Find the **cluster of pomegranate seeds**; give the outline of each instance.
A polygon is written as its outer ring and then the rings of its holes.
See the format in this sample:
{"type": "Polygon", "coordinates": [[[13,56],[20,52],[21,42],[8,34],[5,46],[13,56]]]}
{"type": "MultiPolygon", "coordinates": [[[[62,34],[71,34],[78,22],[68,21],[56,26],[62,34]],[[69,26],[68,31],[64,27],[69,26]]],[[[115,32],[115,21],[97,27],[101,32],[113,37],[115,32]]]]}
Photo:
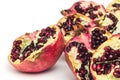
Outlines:
{"type": "Polygon", "coordinates": [[[59,26],[61,30],[62,27],[66,33],[73,30],[73,24],[74,16],[68,16],[65,22],[64,22],[59,26]]]}
{"type": "Polygon", "coordinates": [[[11,58],[13,62],[14,61],[19,58],[20,53],[19,55],[21,49],[20,44],[23,42],[21,40],[17,40],[13,42],[13,46],[14,45],[12,50],[11,53],[12,51],[11,56],[12,54],[11,58]]]}
{"type": "Polygon", "coordinates": [[[108,31],[112,33],[113,33],[113,32],[117,27],[116,26],[118,22],[118,20],[114,15],[110,13],[110,14],[105,16],[108,18],[110,18],[110,21],[111,19],[113,23],[109,25],[108,24],[107,31],[108,31]]]}
{"type": "Polygon", "coordinates": [[[74,47],[75,47],[79,50],[76,52],[80,53],[76,56],[76,59],[81,61],[82,62],[81,66],[79,70],[77,69],[76,68],[75,72],[78,73],[81,78],[81,80],[86,80],[85,76],[88,76],[88,72],[85,67],[87,65],[89,65],[90,57],[92,57],[92,53],[87,51],[89,50],[86,48],[84,43],[80,43],[75,41],[70,43],[69,44],[66,48],[66,51],[69,52],[73,46],[74,47]]]}
{"type": "MultiPolygon", "coordinates": [[[[108,46],[104,48],[105,51],[103,56],[101,57],[96,58],[98,59],[94,58],[93,61],[94,63],[92,65],[92,69],[97,72],[98,75],[103,74],[108,74],[112,71],[111,70],[113,64],[115,66],[120,65],[120,60],[119,62],[120,56],[120,49],[115,50],[108,46]],[[106,62],[107,62],[107,63],[106,64],[106,62]]],[[[120,73],[119,74],[120,76],[120,73]]]]}
{"type": "Polygon", "coordinates": [[[11,57],[13,62],[18,59],[20,59],[20,61],[22,61],[26,58],[33,52],[36,50],[38,50],[42,47],[43,47],[46,42],[47,42],[47,38],[48,40],[51,36],[54,40],[54,37],[55,39],[54,34],[56,34],[55,28],[53,28],[47,27],[46,29],[42,29],[39,35],[39,39],[38,37],[37,42],[36,44],[33,40],[30,45],[26,46],[24,50],[21,52],[20,53],[21,49],[20,44],[23,42],[20,40],[14,41],[13,46],[12,52],[11,53],[11,57]]]}
{"type": "MultiPolygon", "coordinates": [[[[77,3],[76,4],[74,8],[77,12],[82,14],[85,15],[88,13],[89,13],[89,14],[88,18],[89,17],[92,19],[98,18],[98,15],[93,13],[98,10],[100,7],[99,5],[94,6],[91,4],[90,3],[89,7],[85,8],[81,7],[81,3],[79,2],[77,3]]],[[[99,16],[103,16],[103,13],[99,13],[99,16]]]]}
{"type": "Polygon", "coordinates": [[[81,78],[81,80],[86,80],[85,76],[89,73],[88,72],[85,68],[84,65],[81,65],[81,67],[78,71],[78,69],[75,70],[76,74],[77,72],[81,78]]]}
{"type": "Polygon", "coordinates": [[[36,51],[37,50],[44,46],[44,45],[47,41],[47,39],[49,39],[51,35],[53,39],[55,38],[54,35],[56,33],[55,28],[53,28],[47,27],[46,29],[42,29],[40,35],[39,33],[40,38],[37,39],[36,47],[36,51]]]}
{"type": "Polygon", "coordinates": [[[107,32],[105,30],[101,30],[98,28],[96,28],[96,29],[92,31],[91,44],[91,48],[93,49],[97,49],[99,46],[100,45],[107,40],[107,37],[103,35],[107,32]]]}
{"type": "Polygon", "coordinates": [[[48,38],[51,36],[52,36],[56,33],[55,28],[53,28],[47,27],[46,29],[42,29],[40,34],[39,35],[40,37],[44,37],[44,36],[48,38]]]}

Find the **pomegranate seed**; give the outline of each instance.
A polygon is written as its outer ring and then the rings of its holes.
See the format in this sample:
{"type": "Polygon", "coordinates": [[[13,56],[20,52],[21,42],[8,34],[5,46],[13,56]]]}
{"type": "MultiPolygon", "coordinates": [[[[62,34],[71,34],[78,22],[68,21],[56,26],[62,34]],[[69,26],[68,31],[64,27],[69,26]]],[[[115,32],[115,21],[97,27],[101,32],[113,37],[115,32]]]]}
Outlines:
{"type": "Polygon", "coordinates": [[[95,72],[97,67],[97,66],[94,62],[94,64],[92,64],[92,68],[95,72]]]}

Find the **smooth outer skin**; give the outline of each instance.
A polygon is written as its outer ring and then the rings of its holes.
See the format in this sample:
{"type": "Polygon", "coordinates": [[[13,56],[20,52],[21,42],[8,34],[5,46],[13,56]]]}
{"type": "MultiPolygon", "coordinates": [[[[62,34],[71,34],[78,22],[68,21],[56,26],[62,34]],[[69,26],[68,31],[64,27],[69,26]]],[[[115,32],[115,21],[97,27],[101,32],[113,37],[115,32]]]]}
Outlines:
{"type": "Polygon", "coordinates": [[[32,58],[30,59],[26,59],[22,62],[19,64],[15,64],[10,60],[10,56],[9,55],[9,60],[12,65],[19,71],[24,72],[39,72],[44,71],[52,67],[57,61],[62,53],[62,52],[64,48],[64,41],[61,30],[58,34],[58,36],[57,40],[53,43],[52,43],[46,47],[40,52],[34,56],[33,55],[33,60],[32,58]]]}
{"type": "MultiPolygon", "coordinates": [[[[93,71],[91,65],[92,67],[93,62],[93,58],[96,58],[100,56],[100,58],[103,54],[105,45],[106,46],[110,46],[114,49],[120,49],[120,41],[119,37],[120,39],[120,34],[116,34],[118,35],[114,35],[110,38],[108,38],[110,39],[105,42],[100,46],[99,47],[93,55],[91,62],[91,64],[90,69],[93,76],[95,80],[120,80],[120,78],[115,78],[113,75],[113,71],[115,70],[112,70],[109,74],[105,75],[101,74],[103,75],[97,75],[95,71],[93,71]]],[[[120,65],[116,66],[111,68],[114,68],[112,69],[119,67],[120,67],[120,65]]]]}

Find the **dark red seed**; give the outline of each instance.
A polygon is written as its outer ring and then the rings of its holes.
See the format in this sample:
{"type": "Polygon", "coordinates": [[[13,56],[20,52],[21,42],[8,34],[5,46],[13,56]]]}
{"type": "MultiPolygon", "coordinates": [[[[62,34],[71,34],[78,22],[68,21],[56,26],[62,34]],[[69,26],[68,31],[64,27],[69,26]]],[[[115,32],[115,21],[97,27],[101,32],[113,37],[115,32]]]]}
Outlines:
{"type": "Polygon", "coordinates": [[[101,65],[99,64],[97,64],[96,69],[98,71],[102,70],[101,69],[101,65]]]}
{"type": "Polygon", "coordinates": [[[118,78],[120,78],[120,68],[116,68],[113,73],[114,76],[118,78]]]}
{"type": "Polygon", "coordinates": [[[94,64],[92,64],[92,68],[95,72],[97,67],[97,66],[94,62],[94,64]]]}

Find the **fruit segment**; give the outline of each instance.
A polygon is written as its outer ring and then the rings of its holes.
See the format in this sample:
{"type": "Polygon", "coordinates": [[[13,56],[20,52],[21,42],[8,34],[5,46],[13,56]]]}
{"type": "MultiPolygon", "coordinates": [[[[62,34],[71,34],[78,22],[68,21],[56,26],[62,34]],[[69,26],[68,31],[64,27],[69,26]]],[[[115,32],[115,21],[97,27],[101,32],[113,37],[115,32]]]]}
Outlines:
{"type": "Polygon", "coordinates": [[[62,33],[58,27],[54,25],[41,30],[38,30],[32,33],[27,33],[19,37],[13,42],[13,46],[11,52],[9,56],[9,60],[12,65],[18,70],[24,72],[38,72],[46,70],[52,67],[56,62],[62,53],[62,52],[64,48],[64,41],[62,33]]]}

